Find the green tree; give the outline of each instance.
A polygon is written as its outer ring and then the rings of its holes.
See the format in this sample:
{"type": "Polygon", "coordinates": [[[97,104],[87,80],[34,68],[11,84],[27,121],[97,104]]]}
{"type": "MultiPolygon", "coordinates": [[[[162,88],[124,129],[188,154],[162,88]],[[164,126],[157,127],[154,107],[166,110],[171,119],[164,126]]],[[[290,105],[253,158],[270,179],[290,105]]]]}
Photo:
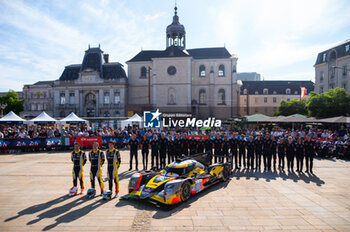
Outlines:
{"type": "Polygon", "coordinates": [[[307,108],[310,116],[317,117],[325,118],[332,117],[350,115],[350,94],[346,92],[345,88],[337,88],[335,89],[331,89],[327,92],[319,94],[312,92],[309,94],[311,95],[307,104],[307,108]]]}
{"type": "Polygon", "coordinates": [[[17,93],[15,91],[11,90],[9,90],[9,92],[4,96],[0,97],[0,102],[1,104],[5,104],[7,105],[3,112],[6,114],[11,111],[12,111],[17,114],[19,114],[24,108],[23,106],[24,100],[20,100],[17,93]]]}
{"type": "Polygon", "coordinates": [[[294,114],[298,114],[307,115],[308,113],[308,111],[306,107],[307,101],[306,99],[298,100],[300,99],[293,99],[289,101],[283,100],[282,100],[279,106],[277,111],[275,111],[274,116],[280,116],[278,115],[288,116],[294,114]]]}

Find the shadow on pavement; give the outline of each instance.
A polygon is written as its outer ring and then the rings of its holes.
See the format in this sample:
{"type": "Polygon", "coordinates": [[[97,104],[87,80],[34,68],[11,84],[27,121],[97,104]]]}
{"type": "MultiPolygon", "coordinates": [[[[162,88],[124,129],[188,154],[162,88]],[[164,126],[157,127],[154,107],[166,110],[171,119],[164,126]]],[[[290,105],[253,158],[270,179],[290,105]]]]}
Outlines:
{"type": "Polygon", "coordinates": [[[102,200],[94,201],[90,204],[83,207],[69,212],[55,219],[56,222],[43,228],[44,231],[50,230],[62,223],[69,223],[78,219],[86,215],[95,209],[103,205],[108,202],[108,201],[101,199],[102,200]]]}
{"type": "Polygon", "coordinates": [[[200,198],[213,191],[214,191],[218,190],[222,188],[226,188],[229,183],[230,180],[227,181],[218,183],[203,190],[203,191],[191,196],[189,200],[185,202],[181,202],[175,205],[170,206],[166,205],[155,205],[146,201],[134,200],[120,200],[116,205],[116,207],[121,207],[129,205],[131,205],[140,210],[154,211],[158,209],[154,215],[153,216],[154,219],[160,219],[167,218],[180,211],[186,208],[189,208],[193,202],[197,201],[200,198]]]}
{"type": "Polygon", "coordinates": [[[310,183],[314,183],[318,186],[321,186],[326,183],[314,174],[301,172],[299,173],[292,171],[290,171],[286,172],[282,170],[276,171],[265,171],[267,172],[257,170],[245,169],[236,169],[234,170],[233,171],[233,178],[235,178],[238,180],[243,177],[249,180],[250,179],[258,180],[261,179],[265,179],[266,182],[270,182],[272,180],[276,180],[277,178],[281,178],[285,181],[289,179],[289,180],[293,180],[294,182],[303,181],[308,184],[310,183]]]}
{"type": "Polygon", "coordinates": [[[64,205],[57,207],[51,209],[42,213],[37,216],[38,218],[28,222],[27,225],[31,225],[36,223],[42,220],[43,219],[49,218],[53,218],[65,213],[72,209],[72,208],[77,206],[87,201],[88,200],[86,196],[82,196],[64,205]]]}
{"type": "Polygon", "coordinates": [[[7,219],[3,222],[7,222],[18,218],[24,215],[28,215],[37,213],[38,212],[42,211],[49,208],[54,205],[64,201],[70,198],[68,195],[64,195],[60,197],[53,200],[49,201],[45,203],[38,204],[27,208],[17,213],[17,215],[7,219]]]}

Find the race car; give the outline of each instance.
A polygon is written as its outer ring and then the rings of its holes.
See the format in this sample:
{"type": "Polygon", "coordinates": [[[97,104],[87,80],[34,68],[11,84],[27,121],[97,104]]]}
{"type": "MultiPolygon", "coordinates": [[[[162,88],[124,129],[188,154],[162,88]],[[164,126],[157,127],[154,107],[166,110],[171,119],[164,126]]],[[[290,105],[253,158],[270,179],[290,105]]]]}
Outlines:
{"type": "Polygon", "coordinates": [[[128,187],[128,194],[123,197],[123,199],[132,199],[145,200],[156,204],[171,205],[187,201],[191,196],[218,182],[228,180],[230,173],[230,163],[218,163],[210,165],[211,154],[202,153],[191,157],[182,157],[171,163],[159,172],[151,171],[144,171],[133,174],[130,179],[128,187]]]}

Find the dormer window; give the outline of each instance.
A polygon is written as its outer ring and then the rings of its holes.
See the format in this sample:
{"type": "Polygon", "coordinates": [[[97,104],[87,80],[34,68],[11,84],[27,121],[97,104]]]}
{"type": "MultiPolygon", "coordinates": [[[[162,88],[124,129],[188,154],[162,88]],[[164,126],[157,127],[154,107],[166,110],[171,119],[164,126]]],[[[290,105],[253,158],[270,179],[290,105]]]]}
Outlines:
{"type": "Polygon", "coordinates": [[[349,44],[345,46],[345,53],[349,53],[350,49],[350,45],[349,44]]]}
{"type": "Polygon", "coordinates": [[[244,89],[243,91],[243,95],[244,93],[245,95],[249,93],[248,92],[247,89],[244,89]]]}
{"type": "Polygon", "coordinates": [[[298,91],[295,91],[294,94],[297,95],[298,93],[298,91]]]}
{"type": "Polygon", "coordinates": [[[286,89],[286,94],[289,95],[291,94],[291,89],[289,88],[286,89]]]}
{"type": "Polygon", "coordinates": [[[324,53],[323,56],[323,62],[326,62],[326,53],[324,53]]]}
{"type": "Polygon", "coordinates": [[[263,90],[263,94],[266,95],[268,94],[268,89],[266,88],[264,89],[263,90]]]}
{"type": "Polygon", "coordinates": [[[260,93],[257,91],[255,91],[255,95],[258,95],[260,93]]]}
{"type": "Polygon", "coordinates": [[[273,91],[273,94],[277,94],[277,91],[273,91]]]}

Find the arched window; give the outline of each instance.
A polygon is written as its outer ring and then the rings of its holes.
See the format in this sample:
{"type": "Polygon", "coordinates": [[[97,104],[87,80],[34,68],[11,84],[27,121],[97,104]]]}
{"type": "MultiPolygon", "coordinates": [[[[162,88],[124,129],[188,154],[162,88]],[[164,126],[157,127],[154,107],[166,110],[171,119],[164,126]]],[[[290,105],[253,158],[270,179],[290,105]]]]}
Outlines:
{"type": "Polygon", "coordinates": [[[222,63],[219,67],[218,72],[218,76],[222,77],[225,76],[225,68],[223,64],[222,63]]]}
{"type": "Polygon", "coordinates": [[[174,88],[169,88],[168,91],[168,104],[171,105],[175,105],[176,103],[176,92],[174,88]]]}
{"type": "Polygon", "coordinates": [[[204,65],[200,65],[199,69],[199,73],[200,77],[205,77],[206,76],[206,72],[205,67],[204,65]]]}
{"type": "Polygon", "coordinates": [[[202,88],[199,92],[199,104],[206,104],[206,91],[203,89],[202,88]]]}
{"type": "Polygon", "coordinates": [[[289,95],[291,94],[291,89],[289,88],[286,89],[286,94],[289,95]]]}
{"type": "Polygon", "coordinates": [[[147,70],[145,66],[142,66],[140,70],[140,78],[146,78],[147,76],[147,70]]]}
{"type": "Polygon", "coordinates": [[[218,92],[218,105],[222,105],[226,104],[225,101],[225,91],[224,89],[220,89],[218,92]]]}

